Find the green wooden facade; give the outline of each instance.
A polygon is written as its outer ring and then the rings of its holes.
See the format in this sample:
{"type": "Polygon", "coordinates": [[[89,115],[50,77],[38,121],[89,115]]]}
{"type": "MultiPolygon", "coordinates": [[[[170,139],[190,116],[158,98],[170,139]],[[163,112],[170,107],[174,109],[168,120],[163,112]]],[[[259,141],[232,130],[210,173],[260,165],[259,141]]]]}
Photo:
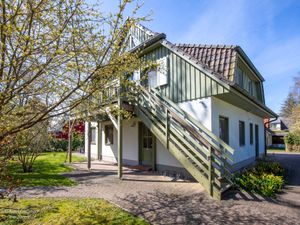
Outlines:
{"type": "Polygon", "coordinates": [[[229,92],[228,88],[215,78],[210,76],[202,71],[197,67],[191,63],[184,59],[178,54],[173,51],[162,45],[159,46],[144,56],[148,60],[152,60],[154,61],[159,60],[165,57],[167,58],[167,68],[168,84],[161,86],[157,88],[159,92],[176,103],[186,101],[212,96],[229,92]]]}

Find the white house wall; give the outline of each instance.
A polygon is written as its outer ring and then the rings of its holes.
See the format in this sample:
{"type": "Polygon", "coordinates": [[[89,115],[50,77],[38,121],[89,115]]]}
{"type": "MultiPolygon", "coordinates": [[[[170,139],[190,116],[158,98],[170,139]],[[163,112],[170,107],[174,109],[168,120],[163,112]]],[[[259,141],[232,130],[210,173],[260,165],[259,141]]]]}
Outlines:
{"type": "Polygon", "coordinates": [[[156,144],[156,164],[158,164],[160,166],[164,166],[181,167],[179,168],[183,167],[177,159],[163,146],[161,142],[157,139],[156,144]]]}
{"type": "MultiPolygon", "coordinates": [[[[136,118],[132,118],[134,119],[127,120],[123,122],[123,161],[125,165],[138,165],[139,161],[139,153],[138,126],[139,120],[136,118]]],[[[156,143],[156,163],[159,168],[167,169],[166,168],[172,169],[177,168],[184,168],[171,153],[157,140],[156,143]]],[[[114,127],[113,138],[113,145],[105,145],[105,125],[112,125],[110,121],[102,123],[102,160],[112,162],[117,162],[117,131],[114,127]]],[[[96,144],[91,144],[91,152],[92,158],[97,158],[98,144],[98,139],[96,138],[96,144]]],[[[97,122],[92,122],[90,127],[97,127],[97,122]]],[[[87,122],[86,125],[86,131],[85,140],[87,140],[87,122]]],[[[98,135],[98,128],[96,128],[96,136],[98,135]]],[[[87,151],[84,153],[87,154],[87,151]]],[[[87,144],[86,147],[87,150],[87,144]]]]}
{"type": "Polygon", "coordinates": [[[260,154],[264,154],[264,127],[263,118],[257,116],[253,114],[221,100],[214,97],[212,97],[212,132],[219,136],[219,116],[223,116],[228,118],[229,124],[229,145],[235,150],[234,157],[234,164],[241,164],[238,167],[245,165],[252,161],[254,161],[256,152],[255,149],[255,125],[257,124],[259,128],[259,150],[260,154]],[[244,146],[239,146],[239,121],[245,121],[245,138],[246,138],[244,146]],[[254,124],[253,125],[253,143],[254,144],[250,145],[250,123],[254,124]]]}
{"type": "MultiPolygon", "coordinates": [[[[210,97],[186,102],[178,104],[181,108],[192,116],[219,137],[219,116],[227,117],[229,121],[229,144],[235,151],[233,158],[237,168],[252,162],[255,158],[255,125],[259,125],[259,150],[260,154],[264,154],[264,128],[263,119],[249,112],[247,112],[235,106],[214,97],[210,97]],[[240,147],[239,144],[239,121],[245,121],[245,145],[240,147]],[[250,146],[250,131],[249,124],[253,123],[253,137],[254,143],[250,146]]],[[[137,117],[123,122],[123,156],[124,164],[129,165],[138,165],[139,158],[138,121],[137,117]]],[[[184,168],[171,153],[157,140],[156,143],[156,162],[158,169],[166,170],[169,168],[184,168]]],[[[105,145],[105,125],[111,125],[111,122],[107,121],[102,123],[102,159],[106,161],[117,162],[117,132],[115,128],[114,129],[113,145],[105,145]]],[[[96,144],[91,144],[91,154],[93,158],[97,158],[98,150],[98,138],[96,138],[96,144]]],[[[96,128],[96,135],[98,135],[98,128],[96,122],[92,122],[91,126],[96,128]]]]}
{"type": "Polygon", "coordinates": [[[204,98],[196,100],[188,101],[180,103],[178,103],[179,107],[189,114],[189,115],[193,117],[198,121],[204,125],[207,129],[211,130],[212,128],[212,120],[211,118],[212,114],[212,110],[211,101],[212,103],[211,97],[207,97],[209,98],[204,98]]]}
{"type": "Polygon", "coordinates": [[[264,154],[264,127],[263,118],[257,116],[219,99],[215,97],[206,98],[179,103],[178,104],[183,110],[193,117],[216,135],[219,136],[219,116],[223,116],[229,118],[229,144],[235,151],[234,156],[234,163],[237,169],[255,160],[255,124],[259,125],[259,150],[260,154],[264,154]],[[239,146],[239,121],[245,121],[245,146],[239,146]],[[250,145],[250,123],[254,124],[253,125],[253,143],[254,144],[250,145]]]}

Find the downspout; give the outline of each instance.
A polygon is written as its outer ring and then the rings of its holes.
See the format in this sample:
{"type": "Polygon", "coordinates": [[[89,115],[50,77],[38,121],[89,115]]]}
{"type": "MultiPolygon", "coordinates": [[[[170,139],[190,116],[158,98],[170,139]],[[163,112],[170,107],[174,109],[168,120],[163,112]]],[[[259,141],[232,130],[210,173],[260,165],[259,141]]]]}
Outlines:
{"type": "Polygon", "coordinates": [[[265,157],[267,154],[267,145],[266,130],[266,125],[277,120],[278,119],[278,115],[277,117],[274,118],[276,119],[270,120],[264,123],[264,133],[265,147],[265,157]]]}

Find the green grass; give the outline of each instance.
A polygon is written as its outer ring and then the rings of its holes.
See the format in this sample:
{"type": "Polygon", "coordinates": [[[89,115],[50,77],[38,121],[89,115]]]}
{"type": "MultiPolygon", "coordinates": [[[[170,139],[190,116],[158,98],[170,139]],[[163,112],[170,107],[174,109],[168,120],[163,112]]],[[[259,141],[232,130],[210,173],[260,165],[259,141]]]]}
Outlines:
{"type": "Polygon", "coordinates": [[[80,224],[85,225],[102,224],[115,225],[113,224],[131,225],[135,224],[140,225],[149,224],[141,218],[132,215],[110,203],[104,200],[98,199],[50,199],[44,198],[42,199],[22,199],[15,203],[7,200],[0,200],[0,224],[12,225],[15,224],[26,224],[35,225],[39,224],[48,225],[53,224],[57,225],[72,224],[80,224]]]}
{"type": "MultiPolygon", "coordinates": [[[[8,169],[9,173],[16,179],[19,180],[19,186],[72,186],[76,184],[75,181],[61,175],[61,173],[68,172],[72,171],[73,169],[65,165],[64,164],[66,157],[66,152],[51,152],[49,153],[44,153],[37,158],[34,164],[33,168],[33,172],[29,173],[24,173],[20,164],[15,160],[12,161],[8,169]]],[[[73,162],[77,162],[84,161],[84,158],[73,155],[72,160],[73,162]]]]}

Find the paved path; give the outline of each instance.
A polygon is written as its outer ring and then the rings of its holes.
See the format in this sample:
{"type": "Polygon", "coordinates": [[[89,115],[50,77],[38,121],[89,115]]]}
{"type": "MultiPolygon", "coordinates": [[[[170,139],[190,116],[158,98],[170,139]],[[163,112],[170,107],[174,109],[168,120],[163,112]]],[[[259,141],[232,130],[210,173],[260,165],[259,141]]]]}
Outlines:
{"type": "Polygon", "coordinates": [[[300,154],[298,153],[272,153],[274,154],[269,154],[269,156],[280,162],[286,169],[287,171],[287,184],[285,187],[284,193],[278,196],[278,200],[282,202],[286,202],[288,204],[292,204],[299,207],[300,210],[300,154]]]}
{"type": "MultiPolygon", "coordinates": [[[[65,175],[78,181],[79,185],[72,187],[43,187],[31,189],[29,188],[20,190],[21,197],[81,197],[104,198],[117,204],[135,214],[143,217],[154,224],[276,224],[280,225],[289,224],[300,224],[300,205],[296,202],[281,198],[277,200],[267,200],[255,195],[250,195],[246,193],[236,193],[226,200],[219,202],[212,199],[205,194],[201,185],[197,183],[181,181],[175,181],[168,177],[152,174],[145,172],[137,172],[124,167],[124,180],[121,181],[117,179],[116,171],[117,167],[111,164],[105,164],[97,162],[93,162],[91,171],[86,170],[86,165],[83,163],[74,164],[77,170],[65,175]]],[[[294,198],[300,199],[300,193],[295,193],[294,198]]],[[[297,163],[300,164],[299,158],[297,163]]]]}

